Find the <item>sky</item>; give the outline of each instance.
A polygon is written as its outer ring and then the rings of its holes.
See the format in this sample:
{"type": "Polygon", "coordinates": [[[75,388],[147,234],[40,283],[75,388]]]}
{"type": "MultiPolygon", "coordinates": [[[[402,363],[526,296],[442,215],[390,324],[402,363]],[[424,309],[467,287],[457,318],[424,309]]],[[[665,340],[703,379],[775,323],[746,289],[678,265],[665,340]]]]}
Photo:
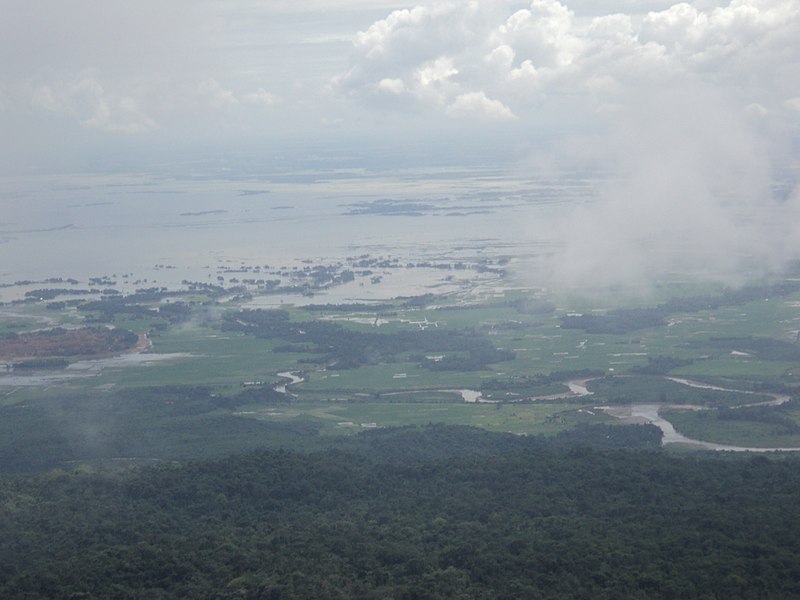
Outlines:
{"type": "MultiPolygon", "coordinates": [[[[34,0],[0,0],[0,172],[6,175],[102,171],[139,172],[165,165],[177,170],[196,163],[278,156],[301,167],[322,156],[327,167],[382,169],[489,164],[516,174],[599,168],[616,175],[597,191],[600,199],[557,226],[594,236],[603,230],[610,256],[631,255],[643,238],[672,249],[663,256],[628,266],[625,272],[667,271],[703,253],[728,272],[742,268],[740,263],[724,266],[730,255],[756,257],[762,264],[779,264],[800,248],[798,197],[795,187],[800,119],[800,3],[795,0],[701,0],[679,3],[669,0],[433,0],[405,3],[386,0],[34,0]],[[633,224],[641,235],[634,239],[627,235],[633,224]]],[[[556,270],[569,279],[590,277],[596,270],[579,240],[566,249],[556,270]]]]}
{"type": "Polygon", "coordinates": [[[693,3],[626,0],[486,0],[407,3],[378,0],[141,0],[133,3],[116,0],[0,0],[0,117],[4,170],[92,169],[92,161],[113,153],[132,161],[166,148],[188,152],[194,148],[264,148],[289,142],[300,145],[371,146],[417,145],[424,161],[424,145],[449,140],[505,148],[504,161],[535,158],[536,149],[554,140],[574,157],[582,135],[624,126],[631,111],[651,109],[661,117],[672,94],[701,95],[706,104],[711,98],[749,128],[795,134],[800,120],[800,5],[794,0],[699,0],[693,3]]]}

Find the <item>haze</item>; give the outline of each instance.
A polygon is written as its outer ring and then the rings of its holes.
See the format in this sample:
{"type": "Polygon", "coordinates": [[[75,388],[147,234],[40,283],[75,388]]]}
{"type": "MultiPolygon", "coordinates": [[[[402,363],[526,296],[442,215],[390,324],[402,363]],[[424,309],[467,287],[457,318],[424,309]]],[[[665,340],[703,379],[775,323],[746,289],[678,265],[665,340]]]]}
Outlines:
{"type": "Polygon", "coordinates": [[[467,171],[477,165],[493,169],[493,184],[589,171],[601,173],[591,201],[544,216],[532,209],[525,235],[556,240],[544,271],[531,276],[532,282],[556,285],[625,284],[659,280],[675,272],[734,284],[780,271],[800,253],[800,197],[796,187],[800,86],[800,6],[793,0],[698,1],[691,3],[621,1],[492,1],[403,3],[329,0],[271,1],[75,2],[3,0],[0,27],[0,158],[5,179],[87,174],[225,178],[258,176],[267,181],[279,170],[341,171],[360,180],[412,169],[423,174],[442,167],[467,171]]]}

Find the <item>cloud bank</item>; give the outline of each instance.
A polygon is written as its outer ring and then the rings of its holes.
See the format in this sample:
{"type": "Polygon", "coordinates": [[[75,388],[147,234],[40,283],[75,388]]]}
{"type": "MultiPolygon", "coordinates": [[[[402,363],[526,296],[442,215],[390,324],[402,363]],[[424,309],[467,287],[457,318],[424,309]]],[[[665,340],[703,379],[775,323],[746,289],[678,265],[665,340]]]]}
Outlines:
{"type": "Polygon", "coordinates": [[[790,144],[800,125],[800,4],[792,0],[744,0],[679,3],[649,11],[586,16],[556,0],[534,0],[528,3],[475,0],[468,2],[436,2],[392,13],[355,37],[351,67],[335,81],[341,91],[364,106],[387,111],[414,111],[471,124],[477,120],[510,122],[534,135],[537,128],[557,127],[562,140],[539,155],[533,150],[528,162],[532,175],[545,163],[557,168],[602,167],[613,176],[597,187],[597,199],[558,219],[531,219],[531,237],[553,238],[559,248],[546,264],[546,283],[563,286],[640,285],[682,275],[736,284],[780,270],[800,255],[800,195],[788,180],[777,194],[774,185],[798,162],[790,144]]]}
{"type": "Polygon", "coordinates": [[[583,18],[558,0],[534,0],[528,4],[506,0],[473,0],[466,2],[441,1],[393,12],[356,35],[350,69],[335,80],[341,91],[370,106],[422,107],[460,118],[461,112],[450,110],[466,97],[485,98],[481,112],[488,118],[507,119],[511,114],[535,117],[536,113],[566,102],[593,112],[627,107],[631,90],[655,87],[664,88],[687,79],[701,80],[707,85],[723,87],[771,111],[784,111],[797,99],[800,68],[800,6],[793,0],[735,0],[726,5],[703,1],[702,8],[685,2],[642,14],[610,14],[583,18]]]}

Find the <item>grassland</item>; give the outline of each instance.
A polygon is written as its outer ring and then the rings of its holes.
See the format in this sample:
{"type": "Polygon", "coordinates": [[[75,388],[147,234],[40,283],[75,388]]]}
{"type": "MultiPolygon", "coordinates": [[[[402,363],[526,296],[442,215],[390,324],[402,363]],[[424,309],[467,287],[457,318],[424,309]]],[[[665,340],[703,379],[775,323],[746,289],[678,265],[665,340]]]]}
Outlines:
{"type": "MultiPolygon", "coordinates": [[[[210,436],[208,423],[233,418],[232,423],[274,424],[309,423],[322,435],[345,435],[368,428],[444,422],[523,434],[550,434],[584,424],[618,422],[593,407],[617,403],[695,404],[711,409],[700,413],[669,413],[677,429],[689,437],[738,445],[800,445],[800,437],[756,420],[721,418],[714,411],[771,399],[766,395],[696,389],[665,379],[667,375],[712,382],[730,390],[777,392],[793,396],[800,384],[800,348],[794,343],[800,324],[800,292],[698,310],[670,313],[663,323],[620,333],[594,333],[562,326],[564,316],[578,311],[604,315],[610,297],[553,297],[549,309],[546,295],[540,291],[511,290],[482,297],[462,293],[418,302],[401,299],[374,309],[364,305],[348,309],[285,307],[287,318],[295,327],[292,337],[273,337],[222,328],[225,315],[234,315],[245,306],[198,295],[180,320],[159,317],[157,302],[147,302],[144,316],[128,312],[111,316],[74,310],[48,310],[36,303],[4,307],[0,314],[0,336],[62,325],[78,326],[104,319],[103,325],[147,334],[153,346],[143,358],[161,358],[153,361],[120,361],[78,369],[79,364],[40,380],[35,372],[25,381],[15,374],[0,375],[0,407],[11,409],[65,395],[98,394],[111,402],[127,390],[175,389],[189,385],[205,389],[211,397],[223,399],[183,419],[205,419],[197,429],[210,436]],[[464,347],[421,352],[406,350],[391,353],[393,337],[424,331],[453,331],[453,340],[474,339],[503,352],[504,360],[468,369],[438,368],[438,361],[453,357],[455,365],[471,357],[464,347]],[[375,360],[338,367],[335,346],[302,337],[304,323],[329,322],[329,332],[346,332],[350,340],[385,340],[375,360]],[[304,381],[291,385],[283,402],[241,403],[237,399],[246,386],[275,387],[283,371],[300,374],[304,381]],[[542,399],[566,392],[565,383],[581,372],[593,372],[592,396],[542,399]],[[458,390],[482,390],[489,403],[463,403],[458,390]]],[[[142,418],[143,428],[159,428],[156,414],[142,418]]],[[[243,426],[243,444],[250,447],[254,433],[243,426]]],[[[236,446],[235,439],[221,445],[236,446]]]]}
{"type": "Polygon", "coordinates": [[[579,424],[612,423],[614,419],[588,406],[557,402],[537,404],[475,404],[416,401],[412,402],[400,401],[391,402],[362,400],[349,402],[305,402],[267,408],[255,406],[241,407],[237,413],[261,420],[282,422],[304,416],[320,420],[323,434],[346,434],[377,427],[393,427],[407,425],[423,425],[439,423],[480,427],[492,431],[531,435],[556,433],[579,424]]]}

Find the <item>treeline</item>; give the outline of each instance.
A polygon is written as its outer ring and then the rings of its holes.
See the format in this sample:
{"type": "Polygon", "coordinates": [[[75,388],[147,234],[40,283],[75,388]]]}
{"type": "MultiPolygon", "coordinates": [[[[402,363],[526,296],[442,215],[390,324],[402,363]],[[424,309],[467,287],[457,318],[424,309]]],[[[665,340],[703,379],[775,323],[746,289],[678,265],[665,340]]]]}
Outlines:
{"type": "Polygon", "coordinates": [[[670,312],[659,307],[654,308],[639,308],[617,309],[611,310],[602,315],[596,314],[566,315],[561,320],[561,327],[565,329],[580,329],[593,334],[625,334],[640,329],[665,325],[665,319],[670,312]]]}
{"type": "Polygon", "coordinates": [[[92,289],[58,288],[33,289],[25,292],[24,296],[28,298],[32,298],[40,300],[51,300],[62,295],[69,295],[112,294],[119,294],[117,290],[101,290],[94,288],[92,289]]]}
{"type": "Polygon", "coordinates": [[[770,395],[741,391],[712,389],[688,386],[661,376],[641,376],[631,377],[607,375],[589,382],[588,387],[603,403],[612,404],[650,403],[693,404],[716,408],[730,407],[768,401],[772,399],[770,395]]]}
{"type": "Polygon", "coordinates": [[[670,314],[685,313],[716,309],[726,306],[733,306],[765,298],[784,296],[800,291],[800,282],[793,281],[761,286],[748,286],[738,289],[729,289],[718,295],[697,296],[685,298],[675,298],[654,307],[614,309],[602,315],[596,314],[568,315],[562,317],[561,327],[567,329],[582,329],[588,333],[607,334],[625,334],[641,329],[665,325],[670,314]]]}
{"type": "Polygon", "coordinates": [[[108,392],[87,391],[78,394],[66,392],[53,397],[33,398],[20,405],[0,406],[0,473],[30,473],[80,463],[101,463],[117,461],[182,460],[216,457],[261,446],[290,447],[304,446],[319,435],[319,425],[299,418],[284,426],[232,414],[240,405],[272,405],[292,399],[266,386],[246,388],[235,394],[221,395],[203,386],[153,386],[108,392]]]}
{"type": "Polygon", "coordinates": [[[540,374],[520,376],[505,380],[491,379],[486,380],[481,383],[481,391],[506,391],[523,390],[533,387],[566,382],[572,380],[597,378],[605,376],[605,371],[588,369],[579,369],[575,370],[555,371],[548,374],[540,374]]]}
{"type": "Polygon", "coordinates": [[[655,357],[647,357],[647,364],[631,367],[630,372],[642,375],[666,375],[674,369],[684,366],[692,365],[694,361],[690,359],[682,359],[672,356],[659,355],[655,357]]]}
{"type": "MultiPolygon", "coordinates": [[[[136,295],[110,297],[95,301],[85,302],[78,306],[79,311],[97,313],[98,320],[105,322],[113,320],[117,316],[122,316],[136,318],[161,318],[170,323],[179,323],[184,321],[189,317],[191,309],[187,304],[180,302],[161,303],[156,307],[152,307],[139,303],[147,301],[152,301],[151,294],[134,294],[136,295]]],[[[152,295],[158,297],[161,293],[152,295]]]]}
{"type": "Polygon", "coordinates": [[[68,360],[60,358],[37,358],[13,363],[12,367],[15,370],[29,370],[52,369],[59,369],[66,368],[69,364],[68,360]]]}
{"type": "Polygon", "coordinates": [[[513,352],[494,348],[488,337],[471,329],[455,330],[435,328],[415,331],[402,331],[394,333],[360,332],[345,328],[338,324],[327,321],[313,321],[295,322],[290,320],[288,312],[281,310],[247,310],[225,314],[221,329],[237,331],[267,339],[280,339],[289,343],[280,346],[282,351],[301,352],[305,351],[323,356],[313,360],[330,363],[330,369],[347,369],[367,365],[398,361],[401,354],[431,370],[461,370],[468,371],[485,369],[489,364],[510,360],[515,357],[513,352]],[[428,358],[425,354],[437,354],[437,358],[428,358]]]}
{"type": "Polygon", "coordinates": [[[717,412],[717,418],[721,420],[755,422],[763,423],[774,426],[775,435],[788,435],[800,432],[800,427],[789,413],[797,409],[798,404],[797,400],[792,400],[783,404],[776,406],[765,405],[759,406],[747,406],[736,408],[720,408],[717,412]]]}
{"type": "Polygon", "coordinates": [[[772,338],[746,336],[748,337],[712,337],[707,340],[688,342],[688,347],[708,349],[720,352],[738,352],[747,354],[762,360],[775,361],[796,362],[800,361],[800,346],[789,342],[772,338]]]}
{"type": "Polygon", "coordinates": [[[326,304],[311,304],[300,307],[304,310],[314,312],[345,312],[374,313],[385,314],[388,312],[396,311],[397,307],[392,304],[383,303],[379,304],[355,303],[350,303],[334,304],[328,303],[326,304]]]}
{"type": "Polygon", "coordinates": [[[8,598],[219,598],[420,599],[459,598],[493,599],[544,598],[714,599],[789,598],[800,596],[800,470],[794,458],[676,458],[658,452],[554,448],[522,438],[454,427],[378,431],[353,439],[352,447],[308,454],[264,450],[216,461],[115,472],[48,474],[28,479],[0,478],[0,596],[8,598]]]}

